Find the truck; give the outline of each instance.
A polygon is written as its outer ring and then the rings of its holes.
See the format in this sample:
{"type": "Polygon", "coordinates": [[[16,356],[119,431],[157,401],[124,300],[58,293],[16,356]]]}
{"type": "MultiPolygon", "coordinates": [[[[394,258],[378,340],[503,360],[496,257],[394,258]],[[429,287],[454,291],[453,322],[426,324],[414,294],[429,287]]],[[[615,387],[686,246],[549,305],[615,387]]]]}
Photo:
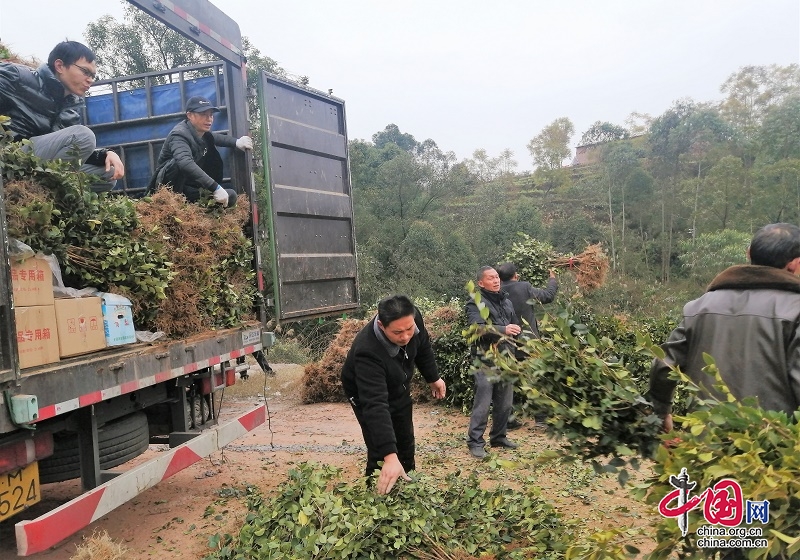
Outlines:
{"type": "Polygon", "coordinates": [[[239,25],[206,0],[128,1],[220,58],[216,62],[96,82],[86,98],[85,124],[94,130],[99,146],[113,148],[122,157],[127,172],[111,194],[135,197],[144,195],[163,141],[174,125],[184,118],[183,108],[188,97],[201,94],[221,109],[213,127],[237,137],[250,133],[251,105],[257,108],[264,186],[258,189],[250,152],[221,150],[225,163],[225,183],[248,195],[256,286],[264,296],[252,320],[236,328],[197,333],[185,339],[113,346],[88,354],[65,358],[53,364],[21,368],[2,179],[0,183],[0,420],[0,521],[11,518],[39,501],[48,483],[80,477],[82,494],[58,508],[14,524],[17,554],[24,557],[47,549],[154,485],[265,422],[264,403],[222,425],[216,417],[217,395],[246,372],[250,355],[266,373],[270,368],[266,354],[275,337],[268,324],[350,312],[359,307],[354,228],[344,102],[330,94],[260,71],[256,91],[249,90],[239,25]],[[150,442],[169,443],[169,451],[123,472],[112,470],[146,451],[150,442]]]}

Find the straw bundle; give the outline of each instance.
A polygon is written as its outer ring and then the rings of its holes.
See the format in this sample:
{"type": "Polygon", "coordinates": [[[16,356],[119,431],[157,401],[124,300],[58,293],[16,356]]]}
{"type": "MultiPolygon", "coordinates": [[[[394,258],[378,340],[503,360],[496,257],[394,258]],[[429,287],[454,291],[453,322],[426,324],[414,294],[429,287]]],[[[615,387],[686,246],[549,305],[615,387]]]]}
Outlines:
{"type": "Polygon", "coordinates": [[[570,256],[561,256],[549,259],[548,263],[555,268],[561,268],[570,270],[574,272],[576,276],[576,281],[581,288],[585,291],[591,291],[600,287],[603,285],[609,268],[608,258],[602,248],[602,244],[598,243],[588,246],[580,255],[570,256]]]}

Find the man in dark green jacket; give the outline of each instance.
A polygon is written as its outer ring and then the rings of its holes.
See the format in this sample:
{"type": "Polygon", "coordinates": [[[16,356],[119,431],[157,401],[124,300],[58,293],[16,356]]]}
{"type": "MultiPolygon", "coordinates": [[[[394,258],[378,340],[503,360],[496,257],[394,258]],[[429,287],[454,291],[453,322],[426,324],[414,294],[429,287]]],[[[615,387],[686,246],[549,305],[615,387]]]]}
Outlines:
{"type": "Polygon", "coordinates": [[[439,377],[430,339],[421,315],[407,296],[395,295],[381,300],[378,305],[378,313],[356,336],[345,361],[341,375],[344,391],[360,424],[367,449],[367,476],[380,469],[377,485],[377,492],[384,495],[391,490],[398,478],[409,479],[406,473],[415,469],[415,445],[412,414],[411,381],[416,366],[430,386],[433,398],[442,399],[446,393],[445,382],[439,377]]]}

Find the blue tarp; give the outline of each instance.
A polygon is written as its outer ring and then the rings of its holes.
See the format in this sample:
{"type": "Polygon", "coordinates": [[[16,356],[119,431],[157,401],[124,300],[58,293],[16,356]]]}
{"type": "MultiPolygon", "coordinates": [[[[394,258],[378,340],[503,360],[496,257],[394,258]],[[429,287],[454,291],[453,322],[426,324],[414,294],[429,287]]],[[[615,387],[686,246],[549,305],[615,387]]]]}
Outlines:
{"type": "MultiPolygon", "coordinates": [[[[180,88],[181,82],[157,85],[150,88],[152,115],[148,115],[147,91],[144,87],[118,93],[120,120],[115,120],[113,93],[100,93],[86,97],[86,110],[87,124],[94,130],[98,146],[109,147],[125,145],[126,187],[130,189],[146,187],[153,173],[150,162],[150,145],[156,160],[166,137],[175,125],[184,119],[180,88]]],[[[221,104],[217,98],[216,75],[184,81],[184,100],[197,95],[208,98],[215,105],[224,104],[224,92],[221,104]]],[[[229,130],[229,121],[227,110],[223,110],[215,115],[213,130],[229,130]]],[[[219,149],[225,163],[225,175],[228,176],[229,149],[219,149]]],[[[118,190],[124,186],[121,180],[117,185],[118,190]]],[[[220,91],[223,91],[223,82],[220,77],[220,91]]]]}

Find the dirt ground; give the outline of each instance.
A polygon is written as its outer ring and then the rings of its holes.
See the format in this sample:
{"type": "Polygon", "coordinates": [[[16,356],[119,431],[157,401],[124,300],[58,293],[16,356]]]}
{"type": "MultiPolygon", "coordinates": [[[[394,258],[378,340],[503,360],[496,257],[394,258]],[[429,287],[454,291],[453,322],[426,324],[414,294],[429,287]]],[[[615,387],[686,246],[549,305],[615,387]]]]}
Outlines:
{"type": "MultiPolygon", "coordinates": [[[[363,472],[366,452],[357,423],[348,404],[302,405],[299,397],[303,366],[274,364],[275,375],[265,377],[257,367],[251,368],[251,377],[226,390],[222,403],[221,422],[253,407],[266,395],[269,412],[267,423],[218,452],[158,484],[51,549],[32,557],[53,560],[68,560],[75,555],[78,546],[98,531],[106,531],[112,540],[126,547],[125,559],[199,559],[209,553],[208,542],[211,535],[237,532],[246,513],[243,488],[247,485],[257,485],[265,495],[287,479],[287,472],[298,462],[313,461],[342,467],[344,479],[356,479],[363,472]]],[[[654,515],[621,491],[613,479],[599,478],[583,466],[552,465],[506,472],[491,461],[477,461],[469,455],[464,440],[468,417],[432,404],[415,407],[415,428],[418,448],[417,467],[420,471],[445,473],[457,469],[479,469],[487,487],[496,484],[526,484],[533,475],[543,494],[566,518],[584,520],[588,529],[646,525],[654,515]]],[[[42,486],[43,502],[22,515],[0,523],[0,559],[16,557],[13,524],[27,517],[33,518],[81,493],[77,481],[42,486]]],[[[520,444],[519,450],[499,452],[502,458],[529,464],[537,454],[553,445],[531,421],[510,435],[520,444]]],[[[120,468],[128,468],[165,450],[153,444],[145,455],[120,468]]]]}

